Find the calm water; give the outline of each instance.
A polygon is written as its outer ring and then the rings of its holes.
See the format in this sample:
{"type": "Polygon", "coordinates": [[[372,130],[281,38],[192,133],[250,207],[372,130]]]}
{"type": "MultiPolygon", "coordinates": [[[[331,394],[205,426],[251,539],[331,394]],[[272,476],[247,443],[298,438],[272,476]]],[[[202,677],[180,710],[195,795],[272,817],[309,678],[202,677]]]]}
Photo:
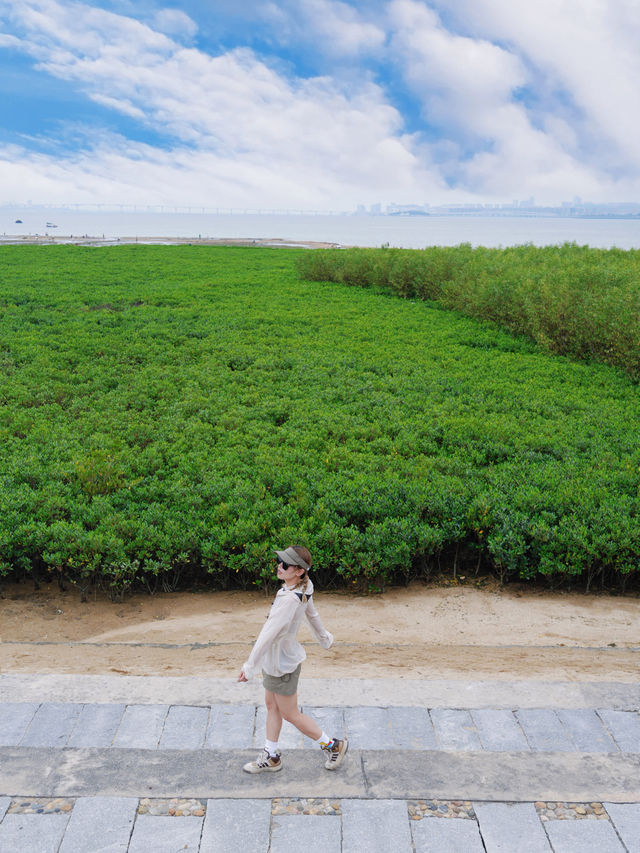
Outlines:
{"type": "Polygon", "coordinates": [[[398,247],[419,248],[431,245],[456,245],[462,242],[493,247],[523,244],[550,245],[568,241],[598,247],[640,248],[640,220],[572,219],[509,217],[404,217],[332,215],[288,215],[120,212],[114,211],[80,211],[69,209],[0,207],[0,235],[85,235],[108,239],[154,238],[216,238],[281,239],[295,241],[323,241],[345,245],[379,246],[385,243],[398,247]],[[57,228],[48,227],[47,223],[56,223],[57,228]],[[21,219],[23,224],[16,224],[15,219],[21,219]]]}

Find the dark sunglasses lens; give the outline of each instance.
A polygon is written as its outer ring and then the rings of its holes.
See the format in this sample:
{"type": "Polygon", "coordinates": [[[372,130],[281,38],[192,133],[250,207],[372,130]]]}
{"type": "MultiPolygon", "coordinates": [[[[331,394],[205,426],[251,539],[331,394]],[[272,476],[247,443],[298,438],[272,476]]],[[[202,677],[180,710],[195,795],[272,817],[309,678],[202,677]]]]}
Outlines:
{"type": "Polygon", "coordinates": [[[285,571],[289,569],[290,567],[290,565],[284,562],[282,562],[282,566],[285,571]]]}

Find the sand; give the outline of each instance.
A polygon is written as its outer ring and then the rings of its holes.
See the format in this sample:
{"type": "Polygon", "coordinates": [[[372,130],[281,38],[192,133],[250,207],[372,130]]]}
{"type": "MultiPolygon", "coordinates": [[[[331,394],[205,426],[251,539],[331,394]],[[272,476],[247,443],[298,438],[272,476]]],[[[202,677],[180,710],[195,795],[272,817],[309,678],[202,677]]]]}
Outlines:
{"type": "MultiPolygon", "coordinates": [[[[640,661],[640,597],[602,594],[557,593],[518,586],[501,589],[490,582],[487,589],[468,585],[416,585],[371,596],[317,593],[316,602],[325,626],[336,636],[333,648],[327,652],[314,643],[304,623],[299,636],[307,652],[306,674],[318,677],[364,677],[576,681],[637,681],[640,661]]],[[[0,603],[0,657],[2,673],[66,673],[236,677],[268,612],[271,599],[259,592],[189,592],[148,595],[139,592],[115,604],[104,596],[82,603],[75,588],[63,593],[52,583],[35,592],[31,585],[5,585],[0,603]]]]}

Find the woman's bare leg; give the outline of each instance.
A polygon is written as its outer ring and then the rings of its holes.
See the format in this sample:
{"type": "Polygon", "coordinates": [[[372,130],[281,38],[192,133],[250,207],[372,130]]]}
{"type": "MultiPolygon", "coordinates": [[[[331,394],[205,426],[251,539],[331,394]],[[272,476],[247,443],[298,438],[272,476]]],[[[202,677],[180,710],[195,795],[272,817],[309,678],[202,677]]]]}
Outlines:
{"type": "Polygon", "coordinates": [[[278,741],[282,725],[283,718],[278,706],[276,699],[276,694],[265,689],[265,702],[267,710],[266,727],[266,734],[267,740],[274,742],[278,741]]]}
{"type": "Polygon", "coordinates": [[[291,696],[285,696],[278,694],[273,694],[281,718],[289,722],[305,735],[310,738],[316,741],[321,737],[322,731],[312,718],[300,712],[298,705],[297,693],[291,696]]]}

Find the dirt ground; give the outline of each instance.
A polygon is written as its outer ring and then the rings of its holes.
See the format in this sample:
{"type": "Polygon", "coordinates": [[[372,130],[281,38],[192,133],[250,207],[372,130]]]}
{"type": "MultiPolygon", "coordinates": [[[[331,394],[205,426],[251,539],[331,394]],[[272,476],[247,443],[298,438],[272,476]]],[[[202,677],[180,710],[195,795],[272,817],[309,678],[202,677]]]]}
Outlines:
{"type": "MultiPolygon", "coordinates": [[[[336,636],[333,648],[326,652],[314,643],[304,623],[299,636],[307,651],[306,677],[387,677],[455,679],[636,681],[640,670],[640,597],[559,593],[517,587],[427,586],[418,583],[407,589],[394,589],[373,597],[320,592],[315,602],[326,627],[336,636]]],[[[258,592],[135,594],[116,604],[103,597],[82,604],[76,590],[61,592],[52,584],[35,593],[30,585],[6,585],[0,604],[0,668],[1,672],[66,673],[236,677],[267,614],[271,600],[258,592]]]]}

